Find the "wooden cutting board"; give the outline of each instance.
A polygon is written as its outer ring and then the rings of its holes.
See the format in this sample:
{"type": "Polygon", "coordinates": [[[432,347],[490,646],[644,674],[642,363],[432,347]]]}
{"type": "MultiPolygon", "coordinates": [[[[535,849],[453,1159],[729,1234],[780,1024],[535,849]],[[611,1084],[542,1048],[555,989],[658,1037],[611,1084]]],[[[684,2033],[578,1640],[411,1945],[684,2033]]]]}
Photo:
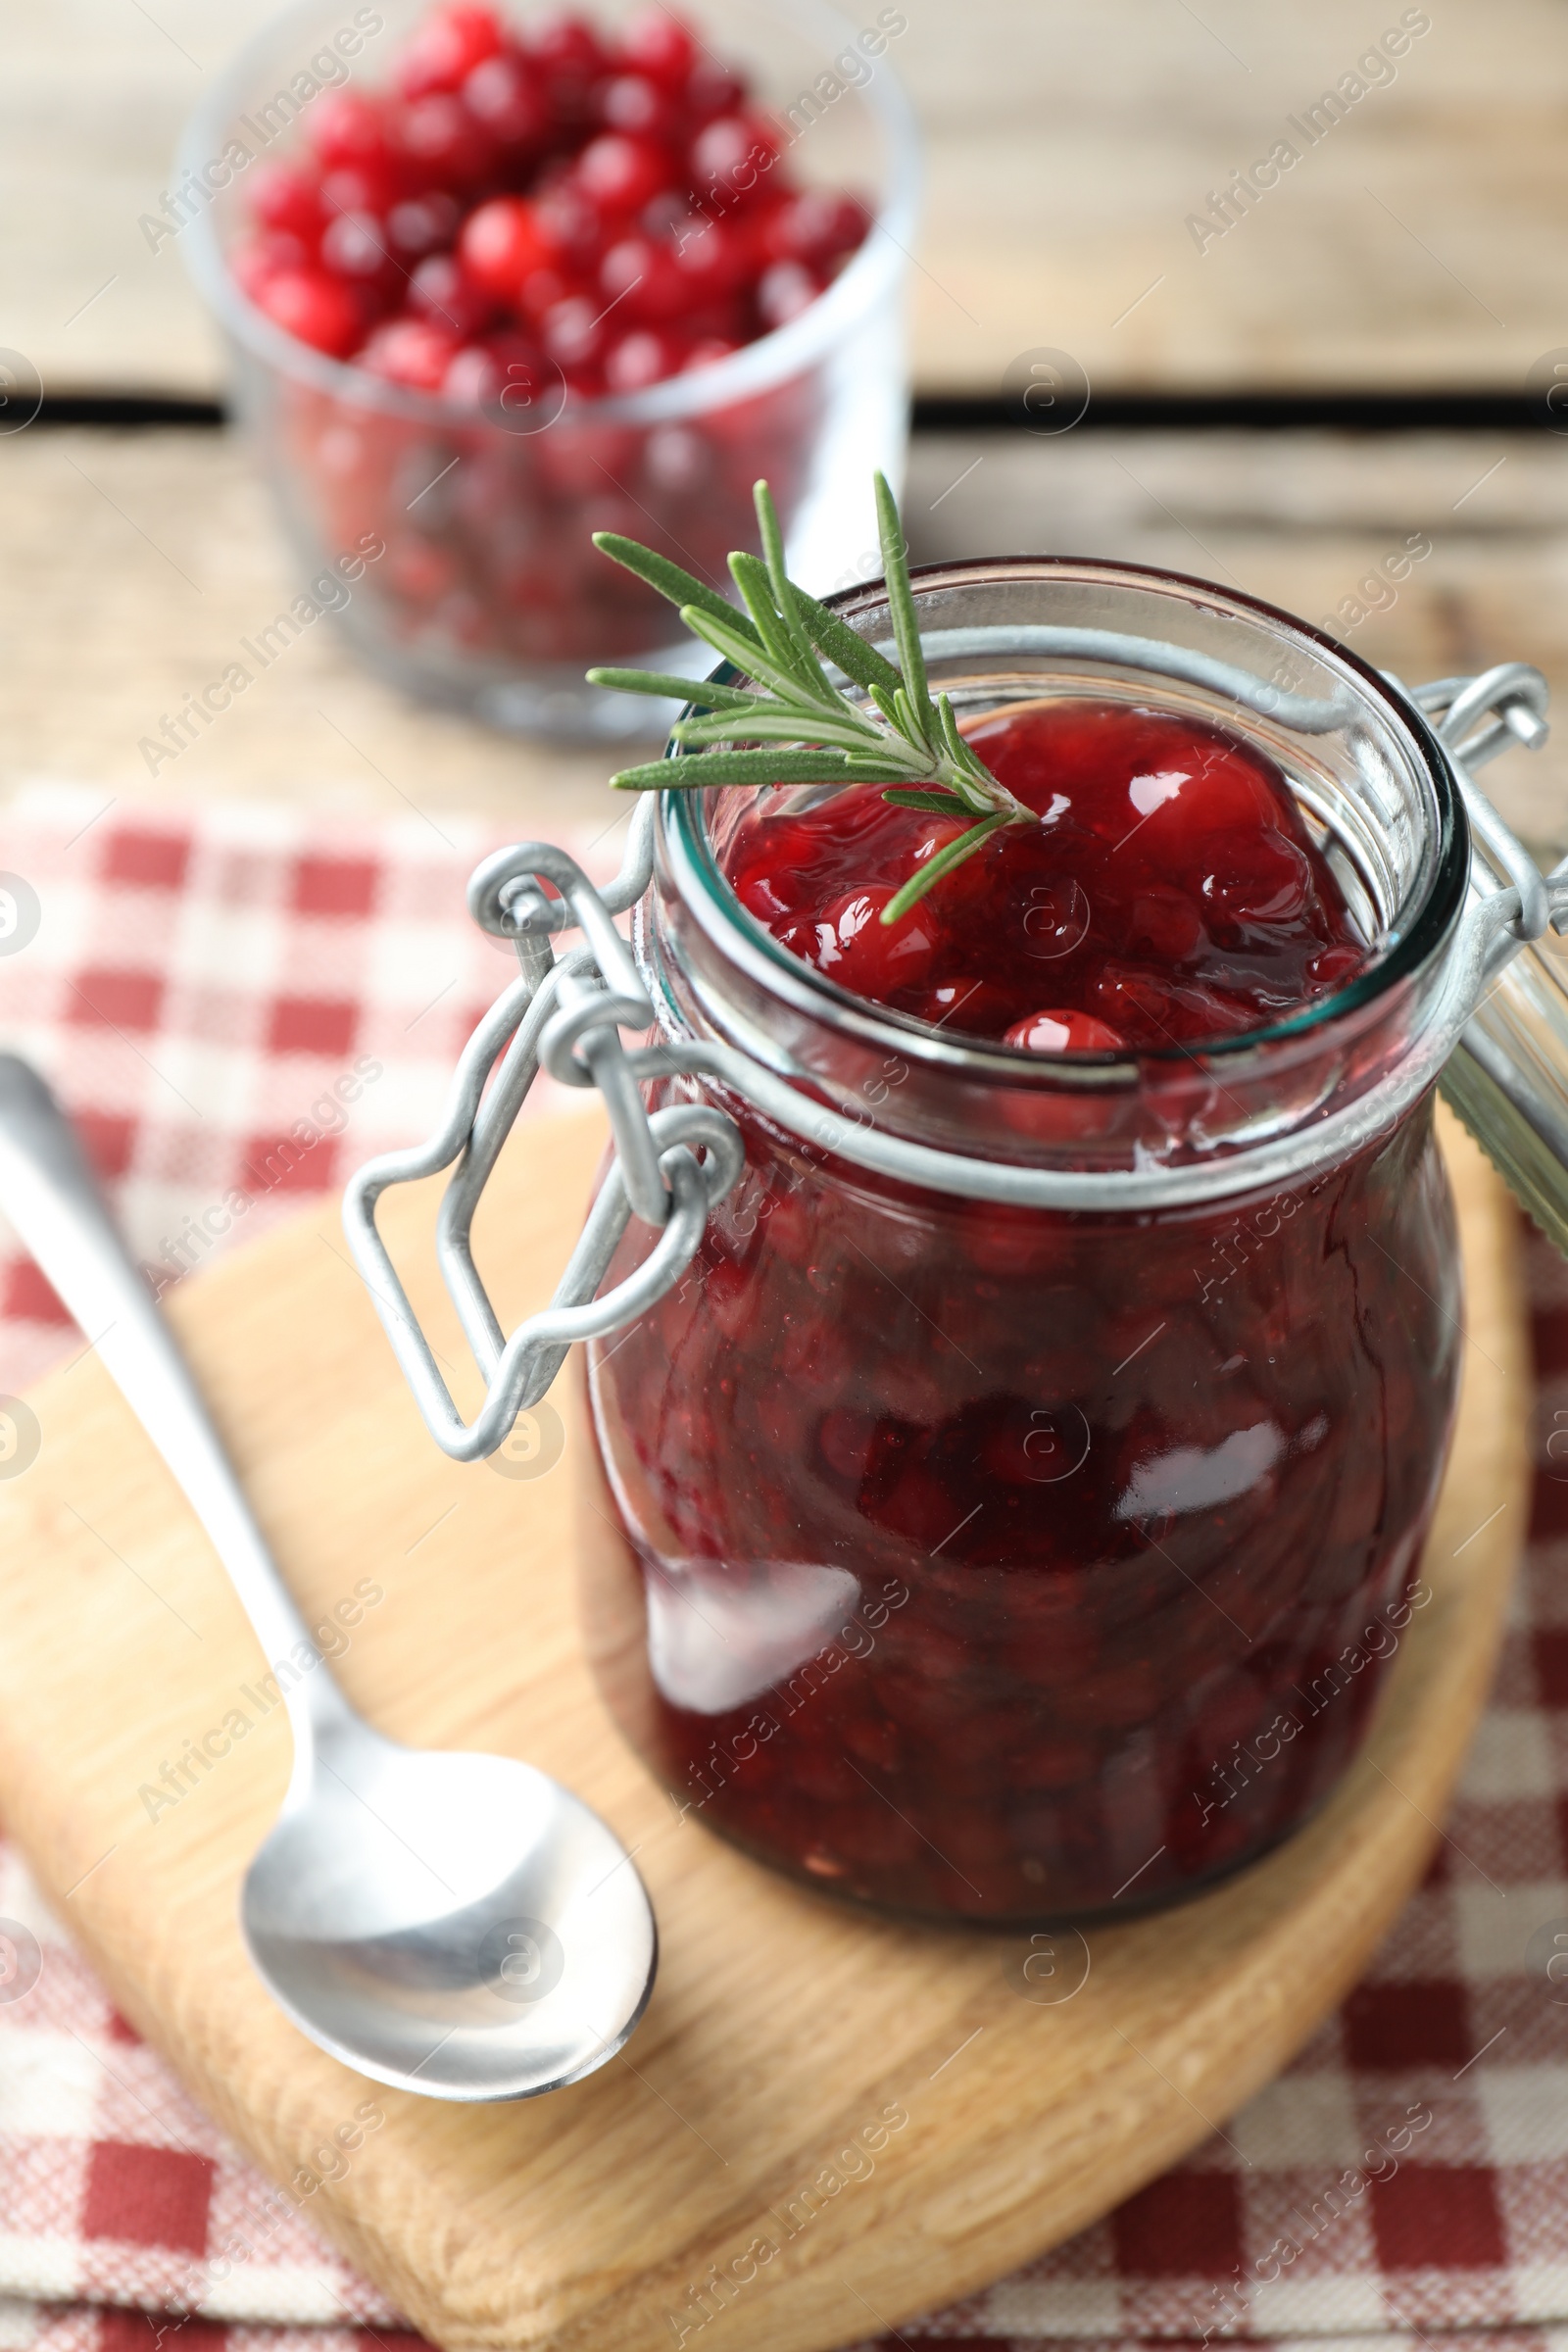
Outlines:
{"type": "MultiPolygon", "coordinates": [[[[311,2202],[317,2221],[440,2344],[571,2352],[700,2342],[704,2352],[820,2352],[977,2287],[1082,2226],[1171,2163],[1276,2072],[1354,1978],[1423,1869],[1490,1677],[1526,1509],[1527,1379],[1511,1205],[1467,1138],[1444,1118],[1463,1220],[1470,1337],[1457,1444],[1423,1570],[1436,1598],[1411,1621],[1368,1752],[1315,1825],[1254,1871],[1182,1910],[1070,1938],[1023,1977],[1027,1938],[921,1931],[868,1920],[776,1879],[675,1816],[607,1722],[580,1658],[572,1599],[571,1486],[582,1439],[568,1381],[559,1385],[564,1458],[531,1481],[448,1463],[421,1429],[328,1209],[181,1288],[169,1304],[290,1580],[315,1622],[366,1579],[382,1592],[355,1624],[340,1671],[353,1700],[401,1740],[525,1754],[578,1788],[635,1849],[660,1914],[663,1959],[650,2012],[625,2053],[582,2084],[531,2104],[472,2109],[376,2091],[386,2119],[311,2202]]],[[[41,1454],[0,1493],[0,1810],[125,2011],[229,2131],[280,2180],[305,2168],[368,2094],[363,2082],[302,2038],[271,2004],[246,1963],[235,1922],[236,1886],[282,1795],[289,1754],[281,1709],[267,1716],[155,1819],[139,1790],[254,1693],[261,1653],[171,1480],[89,1352],[35,1393],[41,1454]]],[[[523,1131],[487,1202],[479,1245],[507,1321],[544,1299],[574,1237],[600,1137],[593,1117],[523,1131]]],[[[436,1303],[427,1195],[391,1201],[392,1239],[439,1347],[459,1361],[455,1320],[436,1303]]]]}

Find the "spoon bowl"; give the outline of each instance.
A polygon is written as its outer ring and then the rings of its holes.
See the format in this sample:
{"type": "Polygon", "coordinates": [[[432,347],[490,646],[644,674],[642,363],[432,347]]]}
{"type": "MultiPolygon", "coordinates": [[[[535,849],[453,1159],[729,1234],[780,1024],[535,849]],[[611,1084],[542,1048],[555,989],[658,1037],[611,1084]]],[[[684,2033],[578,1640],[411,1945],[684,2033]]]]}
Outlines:
{"type": "Polygon", "coordinates": [[[413,1751],[359,1726],[321,1742],[310,1801],[285,1810],[251,1865],[242,1893],[241,1924],[256,1966],[289,2015],[316,2040],[365,2073],[393,2086],[470,2102],[532,2096],[580,2079],[618,2049],[636,2026],[651,1992],[657,1950],[655,1923],[642,1884],[619,1842],[592,1811],[545,1774],[520,1761],[482,1754],[413,1751]]]}

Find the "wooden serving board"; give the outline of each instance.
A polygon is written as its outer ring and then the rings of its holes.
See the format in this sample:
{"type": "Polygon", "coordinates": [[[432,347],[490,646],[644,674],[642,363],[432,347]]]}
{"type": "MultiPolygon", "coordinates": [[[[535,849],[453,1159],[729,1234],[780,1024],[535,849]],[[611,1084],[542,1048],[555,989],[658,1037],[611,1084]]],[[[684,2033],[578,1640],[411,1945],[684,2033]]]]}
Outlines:
{"type": "MultiPolygon", "coordinates": [[[[1423,1571],[1436,1596],[1410,1623],[1367,1754],[1315,1824],[1260,1867],[1187,1908],[1089,1935],[1087,1983],[1075,1939],[1058,1938],[1059,2000],[1024,1997],[1025,1937],[922,1931],[870,1920],[788,1885],[676,1817],[604,1717],[579,1653],[572,1595],[571,1484],[582,1436],[564,1381],[564,1456],[531,1482],[446,1462],[418,1423],[329,1209],[232,1258],[173,1296],[171,1309],[288,1575],[314,1622],[368,1578],[385,1592],[355,1624],[340,1671],[353,1700],[401,1740],[525,1754],[578,1788],[636,1850],[659,1912],[664,1957],[651,2008],[627,2051],[585,2082],[535,2103],[473,2109],[376,2091],[387,2120],[311,2202],[318,2222],[443,2346],[591,2352],[699,2340],[705,2352],[821,2352],[978,2286],[1085,2224],[1171,2163],[1276,2072],[1355,1977],[1423,1868],[1490,1678],[1525,1508],[1527,1385],[1510,1203],[1467,1137],[1444,1125],[1462,1209],[1470,1335],[1457,1444],[1423,1571]]],[[[364,2082],[298,2035],[254,1979],[236,1930],[236,1886],[282,1795],[289,1754],[278,1708],[154,1819],[139,1790],[255,1691],[261,1654],[194,1521],[90,1352],[36,1392],[42,1453],[0,1492],[0,1810],[124,2009],[231,2132],[279,2180],[295,2175],[366,2097],[364,2082]]],[[[506,1320],[544,1300],[575,1233],[600,1137],[593,1118],[523,1131],[487,1203],[479,1242],[506,1320]]],[[[460,1360],[454,1319],[437,1306],[428,1194],[392,1201],[392,1239],[439,1346],[460,1360]]]]}

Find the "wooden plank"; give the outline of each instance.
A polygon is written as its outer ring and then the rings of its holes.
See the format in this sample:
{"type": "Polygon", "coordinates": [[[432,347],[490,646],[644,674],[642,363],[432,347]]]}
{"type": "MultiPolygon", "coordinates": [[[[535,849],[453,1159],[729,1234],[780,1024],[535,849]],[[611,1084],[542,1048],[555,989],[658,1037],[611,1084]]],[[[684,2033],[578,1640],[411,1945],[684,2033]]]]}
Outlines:
{"type": "MultiPolygon", "coordinates": [[[[1568,203],[1568,159],[1559,131],[1568,92],[1568,22],[1551,0],[1500,0],[1488,11],[1438,9],[1393,71],[1316,138],[1289,127],[1411,11],[1344,0],[1264,12],[1240,0],[972,0],[963,8],[913,8],[889,56],[918,107],[929,147],[929,192],[912,292],[915,382],[924,390],[993,394],[1015,355],[1043,345],[1066,348],[1100,388],[1518,386],[1533,360],[1563,341],[1556,227],[1568,203]],[[1196,242],[1187,219],[1283,137],[1300,158],[1222,237],[1196,242]]],[[[136,221],[159,202],[181,122],[242,38],[271,12],[266,0],[160,0],[155,13],[112,0],[4,1],[7,73],[0,93],[0,216],[9,342],[28,354],[52,389],[214,392],[222,377],[219,349],[171,244],[151,252],[136,221]]]]}
{"type": "MultiPolygon", "coordinates": [[[[40,776],[89,782],[128,801],[202,801],[217,795],[266,796],[375,813],[474,809],[530,834],[607,811],[608,755],[512,742],[404,700],[358,669],[324,618],[176,761],[150,777],[137,739],[191,689],[220,674],[235,649],[300,586],[242,446],[228,434],[195,431],[130,433],[34,429],[0,442],[0,623],[8,653],[0,680],[0,797],[40,776]]],[[[1412,534],[1426,533],[1432,551],[1396,589],[1385,574],[1364,596],[1387,600],[1349,632],[1356,651],[1413,680],[1521,657],[1542,666],[1560,700],[1568,690],[1568,631],[1559,589],[1568,550],[1568,446],[1548,435],[1124,434],[1082,430],[1059,437],[921,435],[913,448],[906,512],[916,558],[1054,550],[1104,555],[1206,574],[1315,619],[1338,611],[1412,534]]],[[[1513,754],[1488,770],[1488,787],[1533,840],[1568,851],[1568,734],[1561,729],[1540,755],[1513,754]]]]}
{"type": "MultiPolygon", "coordinates": [[[[1260,1866],[1178,1913],[1090,1934],[1092,1968],[1074,1998],[1047,2008],[1017,1995],[1026,1938],[929,1932],[863,1917],[788,1884],[674,1815],[604,1717],[577,1643],[569,1494],[585,1443],[567,1383],[562,1468],[528,1485],[447,1462],[421,1430],[328,1209],[179,1289],[173,1315],[280,1558],[313,1622],[369,1574],[380,1588],[340,1668],[351,1696],[395,1738],[529,1755],[578,1788],[636,1850],[662,1919],[662,1973],[647,2019],[623,2058],[551,2099],[476,2111],[377,2091],[384,2122],[312,2204],[318,2219],[426,2332],[455,2351],[620,2352],[695,2328],[711,2265],[725,2266],[701,2341],[723,2352],[816,2352],[976,2287],[1089,2221],[1171,2162],[1271,2076],[1355,1978],[1422,1870],[1494,1667],[1528,1483],[1525,1322],[1513,1265],[1517,1218],[1473,1146],[1445,1120],[1466,1249],[1469,1337],[1456,1446],[1422,1567],[1435,1598],[1411,1621],[1366,1753],[1315,1823],[1260,1866]],[[872,2161],[839,2155],[869,2130],[872,2161]]],[[[234,1908],[239,1875],[279,1802],[289,1759],[280,1709],[264,1718],[171,1808],[150,1819],[138,1789],[254,1690],[261,1656],[199,1531],[90,1352],[35,1394],[44,1446],[28,1474],[0,1486],[0,1802],[30,1860],[132,2020],[167,2051],[196,2093],[274,2175],[289,2177],[366,2099],[365,2083],[304,2040],[270,2002],[242,1955],[234,1908]]],[[[483,1248],[505,1319],[544,1298],[574,1232],[601,1131],[591,1117],[519,1136],[504,1163],[483,1248]]],[[[389,1223],[418,1307],[433,1309],[428,1200],[401,1196],[389,1223]]]]}

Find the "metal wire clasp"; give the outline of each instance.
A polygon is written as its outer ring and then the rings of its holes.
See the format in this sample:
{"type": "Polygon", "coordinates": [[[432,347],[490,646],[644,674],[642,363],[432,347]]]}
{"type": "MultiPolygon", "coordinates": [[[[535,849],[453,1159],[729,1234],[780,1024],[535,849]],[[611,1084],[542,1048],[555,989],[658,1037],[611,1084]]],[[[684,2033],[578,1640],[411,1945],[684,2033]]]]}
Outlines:
{"type": "Polygon", "coordinates": [[[499,852],[476,870],[468,890],[469,912],[484,930],[515,944],[521,970],[478,1026],[460,1060],[439,1130],[425,1145],[372,1159],[351,1181],[343,1202],[346,1236],[423,1417],[442,1448],[455,1459],[473,1460],[496,1450],[519,1414],[544,1396],[573,1341],[606,1335],[637,1319],[679,1279],[698,1248],[710,1209],[737,1182],[745,1159],[737,1128],[721,1109],[697,1102],[648,1113],[638,1085],[658,1056],[626,1053],[619,1031],[647,1032],[655,1013],[614,917],[641,898],[652,874],[654,804],[638,806],[621,874],[601,894],[567,854],[545,843],[525,843],[499,852]],[[505,1338],[472,1257],[470,1225],[482,1188],[541,1066],[565,1085],[597,1088],[607,1103],[615,1149],[610,1169],[550,1305],[505,1338]],[[376,1203],[388,1188],[435,1175],[456,1161],[437,1219],[437,1261],[488,1391],[474,1420],[463,1421],[375,1224],[376,1203]],[[641,1267],[600,1298],[596,1295],[632,1214],[659,1230],[659,1240],[641,1267]],[[551,936],[571,926],[581,930],[584,945],[557,959],[551,936]]]}

